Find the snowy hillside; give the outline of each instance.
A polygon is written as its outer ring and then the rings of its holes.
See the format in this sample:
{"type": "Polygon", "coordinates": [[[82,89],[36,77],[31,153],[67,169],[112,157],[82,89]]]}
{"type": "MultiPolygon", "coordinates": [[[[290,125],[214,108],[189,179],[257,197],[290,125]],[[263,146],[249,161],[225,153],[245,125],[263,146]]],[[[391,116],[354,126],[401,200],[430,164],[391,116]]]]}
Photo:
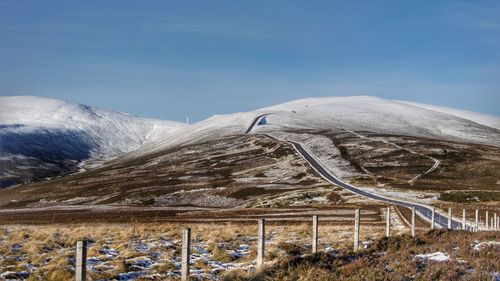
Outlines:
{"type": "Polygon", "coordinates": [[[495,128],[500,130],[500,117],[485,114],[464,110],[450,108],[438,106],[424,104],[413,102],[400,101],[402,103],[440,112],[449,114],[478,123],[484,125],[495,128]]]}
{"type": "Polygon", "coordinates": [[[500,118],[472,112],[464,112],[446,108],[439,108],[421,104],[415,105],[407,102],[387,100],[375,97],[365,96],[312,98],[298,100],[249,112],[238,113],[226,115],[218,115],[180,130],[171,138],[149,144],[134,153],[127,155],[130,157],[159,150],[167,147],[210,140],[231,135],[244,133],[256,117],[265,114],[270,114],[265,117],[266,125],[256,126],[252,132],[273,133],[287,131],[297,131],[313,129],[344,129],[359,132],[364,131],[378,133],[422,137],[500,146],[500,130],[495,128],[500,118]]]}
{"type": "Polygon", "coordinates": [[[9,97],[0,97],[0,170],[0,187],[20,182],[14,178],[24,175],[23,178],[57,175],[62,172],[84,160],[91,159],[108,159],[136,149],[151,141],[163,138],[172,132],[184,126],[180,123],[167,121],[140,118],[126,114],[48,98],[28,96],[13,96],[9,97]]]}
{"type": "MultiPolygon", "coordinates": [[[[266,118],[268,124],[266,130],[312,129],[340,128],[358,132],[364,131],[387,134],[402,135],[470,142],[500,146],[500,130],[487,126],[479,124],[478,117],[482,114],[468,114],[472,120],[466,119],[466,115],[451,114],[433,109],[428,109],[421,105],[417,106],[407,103],[366,96],[356,96],[352,97],[314,98],[298,100],[259,110],[266,112],[275,112],[266,118]]],[[[495,117],[490,117],[490,122],[495,117]]]]}
{"type": "MultiPolygon", "coordinates": [[[[27,177],[36,178],[32,173],[34,167],[38,167],[38,178],[47,177],[59,170],[67,170],[68,166],[74,166],[83,160],[95,158],[108,158],[128,152],[124,157],[128,159],[182,145],[199,143],[245,133],[257,116],[266,115],[250,133],[267,133],[284,138],[293,139],[291,133],[302,134],[312,130],[341,130],[359,133],[367,132],[381,134],[407,136],[500,146],[499,118],[482,114],[402,101],[394,101],[368,96],[349,97],[311,98],[298,100],[254,111],[224,115],[217,115],[190,126],[185,126],[179,123],[139,118],[125,114],[52,99],[35,97],[0,97],[0,157],[1,178],[4,184],[20,173],[27,177]],[[39,173],[43,170],[51,173],[39,173]]],[[[309,141],[320,146],[323,141],[309,141]]],[[[341,163],[341,159],[336,159],[334,163],[341,163]]]]}

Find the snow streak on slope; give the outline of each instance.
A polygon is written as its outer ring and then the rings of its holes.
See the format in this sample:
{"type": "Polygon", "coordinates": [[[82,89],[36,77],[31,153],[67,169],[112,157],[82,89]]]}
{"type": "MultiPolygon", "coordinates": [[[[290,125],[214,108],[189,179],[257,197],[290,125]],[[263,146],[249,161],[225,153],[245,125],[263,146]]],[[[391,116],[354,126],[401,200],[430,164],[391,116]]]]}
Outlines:
{"type": "Polygon", "coordinates": [[[126,114],[48,98],[27,96],[0,97],[0,187],[45,177],[58,175],[73,168],[78,162],[89,159],[108,159],[136,149],[151,141],[165,138],[173,132],[183,127],[181,123],[166,121],[140,118],[126,114]]]}

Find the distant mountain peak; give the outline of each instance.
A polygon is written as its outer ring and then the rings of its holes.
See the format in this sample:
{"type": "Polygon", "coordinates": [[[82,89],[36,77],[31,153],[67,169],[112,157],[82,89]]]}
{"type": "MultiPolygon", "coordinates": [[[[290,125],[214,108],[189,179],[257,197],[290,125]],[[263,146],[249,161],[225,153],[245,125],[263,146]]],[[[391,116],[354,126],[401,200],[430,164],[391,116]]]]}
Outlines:
{"type": "Polygon", "coordinates": [[[54,176],[75,168],[78,163],[85,160],[99,158],[111,158],[136,149],[151,141],[165,137],[172,132],[186,126],[182,123],[142,118],[119,112],[112,111],[45,97],[27,96],[1,96],[0,101],[0,158],[0,187],[2,182],[23,182],[33,175],[54,176]],[[58,171],[54,173],[46,171],[58,171]]]}

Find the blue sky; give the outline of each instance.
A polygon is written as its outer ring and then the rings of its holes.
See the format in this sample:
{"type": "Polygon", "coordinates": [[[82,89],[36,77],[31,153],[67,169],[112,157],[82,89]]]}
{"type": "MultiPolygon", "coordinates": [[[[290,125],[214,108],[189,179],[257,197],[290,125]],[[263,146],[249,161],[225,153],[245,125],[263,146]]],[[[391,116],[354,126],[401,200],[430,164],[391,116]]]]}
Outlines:
{"type": "Polygon", "coordinates": [[[250,110],[304,97],[366,95],[428,103],[500,115],[500,1],[208,1],[40,1],[0,0],[0,95],[34,95],[47,96],[126,112],[142,116],[184,121],[186,115],[196,122],[212,115],[250,110]]]}

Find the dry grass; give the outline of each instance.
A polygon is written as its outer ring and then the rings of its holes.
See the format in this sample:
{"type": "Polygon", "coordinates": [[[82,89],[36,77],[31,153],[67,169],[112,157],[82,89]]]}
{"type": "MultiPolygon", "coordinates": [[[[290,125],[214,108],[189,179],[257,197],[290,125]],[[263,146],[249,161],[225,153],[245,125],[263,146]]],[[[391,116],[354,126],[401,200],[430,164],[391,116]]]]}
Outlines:
{"type": "MultiPolygon", "coordinates": [[[[328,249],[330,253],[308,256],[311,250],[311,223],[269,222],[266,227],[266,271],[251,273],[255,269],[257,223],[142,224],[76,225],[52,226],[5,226],[0,229],[0,272],[16,270],[27,270],[27,265],[36,266],[28,280],[72,280],[74,272],[74,246],[77,240],[85,239],[91,242],[87,257],[95,257],[106,261],[89,274],[92,279],[112,280],[120,273],[136,270],[130,259],[156,257],[155,264],[144,270],[148,276],[163,276],[161,280],[178,269],[174,261],[180,256],[180,236],[182,227],[190,227],[192,232],[193,253],[200,254],[197,247],[201,247],[211,255],[211,260],[237,264],[237,269],[220,273],[228,280],[373,280],[405,280],[404,276],[410,276],[410,280],[428,280],[445,276],[457,276],[467,269],[474,269],[480,275],[494,270],[499,271],[499,251],[493,253],[471,252],[469,247],[474,240],[489,240],[500,241],[500,234],[433,231],[424,235],[424,229],[419,230],[420,236],[414,239],[408,236],[408,228],[394,228],[393,235],[403,235],[390,240],[380,239],[385,233],[384,227],[362,224],[361,240],[371,247],[357,254],[352,253],[352,228],[344,225],[335,225],[331,222],[319,221],[320,251],[328,249]],[[455,262],[440,266],[427,263],[423,268],[414,258],[414,254],[430,251],[446,251],[454,258],[460,258],[468,261],[465,265],[455,262]],[[244,244],[250,247],[249,255],[237,258],[230,255],[231,251],[244,244]],[[115,249],[120,253],[117,257],[107,259],[102,249],[115,249]],[[140,250],[136,247],[142,243],[150,245],[147,250],[140,250]],[[159,241],[171,241],[171,244],[153,244],[159,241]],[[21,244],[22,248],[16,249],[15,244],[21,244]],[[397,279],[386,278],[389,274],[397,279]]],[[[212,268],[207,260],[196,260],[194,268],[209,273],[212,268]]]]}
{"type": "Polygon", "coordinates": [[[458,231],[435,230],[426,233],[422,233],[414,238],[407,235],[403,235],[390,238],[379,238],[367,249],[357,253],[348,250],[297,257],[285,257],[262,271],[249,274],[239,271],[231,272],[225,276],[223,280],[251,280],[255,281],[260,280],[479,280],[495,280],[494,273],[498,274],[500,267],[500,245],[487,246],[477,250],[472,246],[479,241],[500,241],[500,233],[473,233],[458,231]],[[447,252],[452,260],[443,262],[424,260],[416,257],[415,254],[432,253],[438,251],[447,252]]]}
{"type": "MultiPolygon", "coordinates": [[[[236,263],[247,271],[254,267],[256,255],[256,245],[257,223],[177,224],[172,223],[158,224],[136,224],[128,225],[122,224],[39,226],[5,226],[0,229],[0,272],[9,271],[29,271],[28,266],[35,266],[29,280],[70,280],[74,272],[75,245],[78,240],[86,240],[91,242],[88,252],[88,258],[93,257],[106,261],[95,268],[96,272],[89,273],[93,279],[111,279],[121,273],[132,270],[129,260],[135,258],[151,258],[157,256],[157,262],[145,271],[149,274],[166,274],[178,270],[173,261],[180,256],[180,234],[183,227],[191,227],[193,245],[205,245],[213,260],[236,263]],[[244,244],[248,245],[251,249],[246,257],[236,258],[230,255],[231,251],[244,244]],[[156,244],[145,251],[137,249],[137,244],[153,244],[159,241],[171,241],[172,245],[156,244]],[[120,253],[116,258],[107,258],[102,250],[114,249],[120,253]]],[[[285,256],[309,253],[310,247],[311,227],[310,223],[284,222],[269,222],[266,228],[267,237],[266,260],[272,263],[281,259],[285,256]]],[[[320,222],[320,248],[330,247],[346,249],[351,247],[352,229],[346,226],[334,225],[330,222],[320,222]]],[[[383,234],[384,228],[366,225],[361,235],[363,240],[370,240],[383,234]]],[[[194,268],[209,271],[210,267],[205,260],[195,262],[194,268]]],[[[193,254],[198,252],[193,246],[193,254]]]]}

